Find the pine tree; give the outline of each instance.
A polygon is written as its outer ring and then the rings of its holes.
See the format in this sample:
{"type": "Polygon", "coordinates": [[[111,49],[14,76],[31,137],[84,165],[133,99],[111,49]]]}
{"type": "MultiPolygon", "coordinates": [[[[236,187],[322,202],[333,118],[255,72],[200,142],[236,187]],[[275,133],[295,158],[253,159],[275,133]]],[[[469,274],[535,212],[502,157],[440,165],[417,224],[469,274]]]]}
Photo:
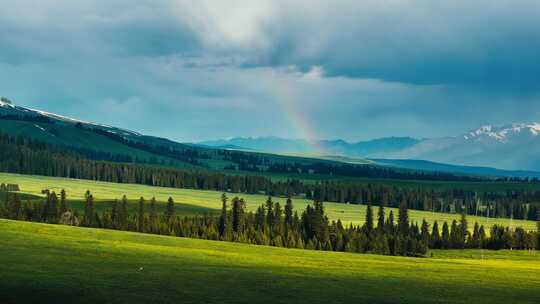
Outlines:
{"type": "Polygon", "coordinates": [[[279,203],[280,202],[276,202],[274,206],[274,213],[273,220],[274,224],[273,231],[274,229],[274,234],[282,234],[282,214],[283,212],[279,203]]]}
{"type": "Polygon", "coordinates": [[[425,246],[429,246],[428,245],[430,241],[429,226],[429,225],[425,219],[423,219],[420,231],[421,240],[424,242],[425,246]]]}
{"type": "Polygon", "coordinates": [[[465,246],[465,244],[469,234],[468,228],[468,224],[465,213],[462,213],[461,216],[460,220],[459,229],[460,234],[459,237],[459,245],[458,243],[459,248],[464,248],[465,246]]]}
{"type": "Polygon", "coordinates": [[[272,228],[273,230],[274,220],[274,215],[273,208],[274,204],[271,197],[268,197],[267,201],[266,202],[266,206],[267,218],[266,216],[267,224],[271,230],[272,228]]]}
{"type": "Polygon", "coordinates": [[[237,197],[235,197],[232,201],[232,228],[235,233],[241,233],[243,230],[244,220],[244,216],[245,202],[237,197]]]}
{"type": "MultiPolygon", "coordinates": [[[[309,230],[311,230],[310,234],[314,235],[317,240],[324,244],[328,240],[329,236],[328,221],[324,213],[324,205],[322,201],[314,200],[314,208],[306,208],[306,211],[310,210],[307,215],[308,226],[310,227],[309,230]]],[[[316,243],[313,244],[316,245],[316,243]]]]}
{"type": "Polygon", "coordinates": [[[119,211],[119,223],[120,229],[124,230],[127,229],[128,223],[128,207],[127,209],[128,200],[125,194],[122,198],[119,211]]]}
{"type": "Polygon", "coordinates": [[[287,227],[291,227],[293,224],[293,206],[291,198],[289,197],[286,202],[284,213],[285,213],[285,217],[284,222],[286,226],[287,227]]]}
{"type": "Polygon", "coordinates": [[[443,249],[447,249],[451,248],[451,244],[449,227],[447,222],[445,221],[442,228],[441,243],[441,248],[443,249]]]}
{"type": "Polygon", "coordinates": [[[144,213],[145,213],[144,209],[144,205],[145,201],[143,197],[140,197],[139,202],[137,218],[138,230],[139,232],[143,232],[145,231],[144,222],[144,213]]]}
{"type": "Polygon", "coordinates": [[[86,199],[85,202],[84,219],[84,223],[86,226],[93,227],[95,223],[95,216],[94,199],[92,195],[87,190],[87,194],[85,194],[86,199]]]}
{"type": "Polygon", "coordinates": [[[395,227],[394,214],[392,210],[389,213],[389,215],[385,224],[385,229],[387,233],[388,234],[393,235],[395,232],[395,227]]]}
{"type": "Polygon", "coordinates": [[[165,217],[167,221],[169,221],[174,217],[175,213],[175,205],[174,201],[172,197],[169,197],[167,203],[165,214],[165,217]]]}
{"type": "Polygon", "coordinates": [[[387,238],[384,234],[377,234],[377,235],[374,241],[373,248],[373,253],[384,255],[389,255],[390,251],[387,238]]]}
{"type": "MultiPolygon", "coordinates": [[[[9,205],[8,209],[9,217],[15,219],[21,219],[23,215],[23,213],[21,201],[18,193],[14,193],[12,197],[12,201],[9,205]]],[[[8,196],[6,193],[6,200],[8,200],[8,196]]]]}
{"type": "Polygon", "coordinates": [[[440,249],[441,247],[441,238],[437,221],[436,220],[433,224],[431,235],[430,249],[431,248],[436,249],[440,249]]]}
{"type": "Polygon", "coordinates": [[[50,191],[49,190],[44,190],[42,193],[46,194],[45,204],[44,202],[43,207],[41,210],[41,217],[44,222],[53,222],[53,220],[56,216],[56,209],[53,209],[56,207],[52,201],[52,196],[50,191]]]}
{"type": "Polygon", "coordinates": [[[483,225],[481,225],[479,229],[479,246],[480,248],[484,248],[486,243],[486,239],[487,239],[486,233],[483,225]]]}
{"type": "Polygon", "coordinates": [[[450,232],[450,248],[460,248],[461,238],[461,231],[459,228],[456,220],[453,220],[451,225],[450,232]]]}
{"type": "Polygon", "coordinates": [[[49,203],[47,211],[48,213],[46,216],[48,222],[52,223],[56,223],[58,220],[58,198],[55,192],[53,192],[49,195],[49,199],[48,201],[49,203]]]}
{"type": "Polygon", "coordinates": [[[369,236],[370,236],[373,230],[373,213],[371,205],[367,205],[366,212],[364,227],[364,231],[368,237],[369,236]]]}
{"type": "Polygon", "coordinates": [[[480,246],[480,228],[478,222],[475,222],[474,228],[473,229],[473,233],[469,243],[468,242],[468,247],[471,248],[479,248],[480,246]]]}
{"type": "Polygon", "coordinates": [[[150,212],[149,216],[150,222],[150,229],[152,229],[152,231],[157,224],[157,220],[158,218],[157,209],[156,198],[154,197],[152,197],[150,204],[150,212]]]}
{"type": "Polygon", "coordinates": [[[385,219],[385,215],[384,206],[381,204],[378,209],[378,216],[377,225],[377,229],[379,232],[383,232],[384,231],[385,219]]]}
{"type": "MultiPolygon", "coordinates": [[[[266,225],[266,217],[265,210],[263,205],[262,205],[258,207],[255,214],[255,224],[257,229],[263,230],[263,229],[266,225]]],[[[222,213],[223,215],[223,210],[222,213]]]]}
{"type": "Polygon", "coordinates": [[[408,236],[409,234],[409,218],[408,211],[406,203],[402,203],[399,208],[398,221],[398,231],[401,236],[408,236]]]}
{"type": "Polygon", "coordinates": [[[60,202],[59,213],[62,214],[68,211],[67,201],[67,197],[66,192],[63,188],[60,193],[60,202]]]}
{"type": "Polygon", "coordinates": [[[227,203],[228,199],[225,193],[223,193],[221,199],[222,203],[221,216],[220,214],[219,225],[219,233],[222,238],[225,236],[227,230],[228,222],[227,224],[228,219],[227,212],[227,203]]]}

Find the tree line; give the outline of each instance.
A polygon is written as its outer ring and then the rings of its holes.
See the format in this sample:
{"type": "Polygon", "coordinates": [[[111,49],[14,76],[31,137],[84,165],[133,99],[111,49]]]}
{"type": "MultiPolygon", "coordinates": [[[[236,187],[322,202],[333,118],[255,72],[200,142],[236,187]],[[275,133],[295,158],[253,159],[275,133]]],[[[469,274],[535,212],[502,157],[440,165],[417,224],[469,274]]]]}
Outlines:
{"type": "Polygon", "coordinates": [[[497,249],[539,249],[540,240],[538,232],[495,225],[487,228],[475,222],[471,234],[466,216],[462,214],[460,221],[444,222],[440,227],[437,221],[431,225],[424,220],[420,224],[410,221],[408,209],[404,203],[400,206],[397,216],[391,211],[387,214],[385,207],[380,205],[375,212],[372,206],[368,205],[363,225],[345,225],[339,220],[330,222],[326,215],[323,203],[316,200],[299,213],[294,209],[292,199],[288,198],[283,206],[269,197],[265,203],[257,208],[255,212],[246,212],[246,201],[236,196],[231,199],[224,193],[221,198],[222,208],[219,215],[180,216],[176,214],[175,203],[172,197],[168,199],[164,212],[158,212],[156,199],[152,198],[148,201],[140,197],[136,212],[128,213],[128,201],[126,195],[120,200],[115,200],[111,208],[102,212],[97,212],[93,195],[88,190],[85,195],[83,214],[71,210],[66,198],[66,193],[63,189],[59,194],[45,190],[45,201],[22,202],[16,193],[5,196],[4,204],[0,205],[0,217],[21,220],[89,227],[112,229],[202,239],[227,241],[292,248],[407,256],[423,256],[431,249],[457,249],[474,248],[497,249]],[[488,236],[485,229],[491,229],[488,236]]]}
{"type": "MultiPolygon", "coordinates": [[[[298,179],[276,180],[259,175],[225,174],[217,171],[189,169],[180,169],[157,166],[90,159],[85,155],[56,146],[26,138],[0,135],[0,171],[4,172],[84,179],[120,183],[130,183],[154,186],[208,190],[216,190],[221,192],[263,194],[270,196],[291,197],[304,197],[310,200],[314,200],[356,204],[380,204],[397,208],[404,203],[410,209],[495,217],[535,220],[540,207],[540,190],[526,188],[496,192],[460,189],[457,186],[446,190],[436,190],[425,187],[399,187],[391,184],[348,181],[323,181],[308,183],[298,179]]],[[[107,154],[99,156],[106,158],[107,154]]]]}

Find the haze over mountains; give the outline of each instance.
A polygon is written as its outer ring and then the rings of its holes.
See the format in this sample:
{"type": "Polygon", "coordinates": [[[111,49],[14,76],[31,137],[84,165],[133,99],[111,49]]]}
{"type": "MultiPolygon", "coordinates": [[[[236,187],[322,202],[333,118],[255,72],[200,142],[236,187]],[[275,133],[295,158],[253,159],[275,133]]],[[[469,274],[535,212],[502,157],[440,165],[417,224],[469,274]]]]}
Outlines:
{"type": "Polygon", "coordinates": [[[382,153],[392,153],[402,151],[417,144],[419,140],[409,137],[395,137],[383,138],[360,142],[350,143],[340,139],[336,140],[323,140],[311,141],[300,139],[287,139],[269,136],[270,137],[258,137],[254,138],[248,137],[238,137],[230,139],[199,142],[199,144],[217,147],[247,149],[279,153],[316,153],[336,155],[341,155],[353,157],[362,157],[379,155],[382,153]]]}
{"type": "Polygon", "coordinates": [[[246,138],[234,138],[226,140],[205,141],[200,143],[205,145],[275,152],[280,153],[305,153],[319,147],[319,153],[323,154],[376,159],[409,159],[448,163],[457,165],[494,167],[509,170],[540,170],[540,123],[515,123],[502,126],[484,126],[466,133],[452,137],[417,139],[409,137],[389,137],[354,143],[350,143],[342,140],[332,140],[310,141],[299,139],[287,139],[272,137],[246,138]]]}
{"type": "Polygon", "coordinates": [[[540,177],[540,160],[537,155],[540,150],[540,124],[517,124],[501,127],[486,126],[461,136],[418,140],[410,137],[390,137],[354,143],[349,143],[343,140],[333,140],[309,141],[298,139],[294,140],[275,137],[245,138],[236,138],[225,140],[208,141],[196,144],[185,144],[159,137],[144,135],[137,132],[97,123],[87,122],[44,111],[19,106],[3,98],[0,102],[0,132],[12,135],[29,137],[50,143],[76,147],[82,149],[92,149],[107,153],[126,155],[141,159],[172,162],[177,166],[192,165],[180,163],[166,155],[157,155],[151,151],[141,149],[135,145],[127,145],[118,140],[119,138],[143,145],[165,147],[172,150],[194,149],[200,151],[218,148],[275,153],[293,153],[310,156],[318,156],[333,161],[351,163],[368,163],[373,165],[386,166],[417,170],[459,173],[481,175],[514,177],[540,177]]]}

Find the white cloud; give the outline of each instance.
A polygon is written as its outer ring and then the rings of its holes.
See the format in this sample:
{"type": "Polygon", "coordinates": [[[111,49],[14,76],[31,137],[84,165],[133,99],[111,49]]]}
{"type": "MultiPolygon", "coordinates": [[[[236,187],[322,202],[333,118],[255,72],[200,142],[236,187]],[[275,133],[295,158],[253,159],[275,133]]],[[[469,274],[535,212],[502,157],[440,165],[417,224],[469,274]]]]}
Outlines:
{"type": "Polygon", "coordinates": [[[174,1],[175,12],[179,21],[188,25],[200,38],[205,45],[210,48],[222,48],[226,49],[235,48],[254,50],[262,50],[268,48],[271,43],[264,33],[263,29],[269,22],[275,18],[276,11],[274,6],[271,1],[242,1],[238,0],[226,1],[221,1],[204,0],[200,1],[174,1]]]}

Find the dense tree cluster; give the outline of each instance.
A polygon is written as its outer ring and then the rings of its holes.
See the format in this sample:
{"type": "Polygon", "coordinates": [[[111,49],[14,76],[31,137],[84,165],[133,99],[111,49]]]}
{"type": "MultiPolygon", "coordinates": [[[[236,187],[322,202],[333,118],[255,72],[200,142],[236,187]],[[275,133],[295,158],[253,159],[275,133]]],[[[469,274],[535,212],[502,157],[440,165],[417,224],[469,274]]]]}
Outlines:
{"type": "Polygon", "coordinates": [[[383,184],[361,184],[353,182],[339,181],[324,181],[311,185],[307,185],[299,191],[305,191],[307,198],[335,202],[359,204],[382,204],[386,206],[398,208],[402,203],[411,209],[437,212],[454,213],[462,213],[480,216],[535,220],[540,209],[540,190],[519,190],[492,192],[473,189],[469,190],[455,188],[436,190],[418,187],[419,188],[400,187],[383,184]]]}
{"type": "Polygon", "coordinates": [[[392,211],[387,215],[384,206],[379,206],[376,215],[372,207],[368,205],[364,224],[360,226],[342,224],[340,220],[330,222],[325,213],[323,203],[316,200],[300,213],[294,211],[292,199],[287,199],[285,205],[273,201],[271,197],[254,212],[246,212],[246,202],[237,196],[230,200],[226,194],[222,194],[222,210],[220,215],[187,216],[183,217],[175,214],[175,202],[170,197],[163,213],[158,213],[156,200],[152,198],[149,202],[140,197],[136,212],[128,213],[128,199],[124,195],[121,200],[114,201],[111,209],[100,213],[96,211],[94,198],[90,192],[86,192],[83,214],[72,212],[67,203],[65,190],[61,191],[60,195],[46,190],[44,202],[22,202],[16,193],[7,196],[0,208],[0,217],[22,220],[122,230],[185,237],[238,242],[292,248],[381,254],[385,255],[424,256],[429,249],[454,249],[475,248],[498,249],[539,249],[539,233],[518,228],[512,228],[493,225],[488,236],[484,227],[475,223],[471,234],[465,214],[460,221],[444,222],[440,228],[437,221],[431,227],[424,219],[420,225],[410,221],[406,204],[401,205],[396,219],[392,211]]]}
{"type": "Polygon", "coordinates": [[[52,120],[47,117],[43,116],[38,116],[18,115],[6,114],[2,114],[1,116],[0,114],[0,119],[7,120],[25,121],[29,122],[42,123],[52,123],[52,120]]]}
{"type": "Polygon", "coordinates": [[[298,174],[313,174],[352,177],[378,178],[391,179],[416,180],[469,181],[475,181],[488,180],[484,178],[440,172],[433,172],[383,167],[364,164],[356,164],[342,163],[305,158],[300,160],[261,153],[247,153],[239,151],[230,151],[224,150],[219,152],[225,160],[235,163],[224,168],[227,170],[232,170],[249,171],[262,173],[266,172],[275,173],[298,174]]]}
{"type": "MultiPolygon", "coordinates": [[[[5,172],[85,179],[121,183],[131,183],[166,187],[198,189],[237,193],[259,193],[271,196],[292,197],[304,197],[311,200],[358,204],[380,204],[396,208],[403,204],[410,209],[454,213],[461,213],[489,217],[502,217],[534,220],[540,209],[540,191],[525,188],[518,190],[491,192],[480,189],[468,189],[452,188],[441,190],[435,190],[428,187],[399,187],[391,184],[373,183],[340,180],[309,183],[294,179],[276,181],[264,176],[232,174],[225,174],[215,171],[167,168],[159,166],[125,163],[111,155],[95,153],[84,150],[79,151],[67,150],[62,146],[51,145],[25,138],[0,135],[0,171],[5,172]],[[93,157],[111,161],[88,159],[93,157]]],[[[231,155],[237,155],[229,151],[225,151],[231,155]]]]}
{"type": "Polygon", "coordinates": [[[20,188],[18,184],[7,184],[4,183],[0,184],[0,192],[13,192],[20,191],[20,188]]]}
{"type": "MultiPolygon", "coordinates": [[[[85,128],[85,129],[106,137],[127,146],[157,155],[163,156],[198,166],[206,166],[199,160],[204,159],[210,159],[211,157],[209,154],[190,148],[187,145],[177,144],[178,148],[174,148],[171,146],[157,145],[159,144],[151,145],[138,141],[127,139],[119,134],[98,128],[85,128]]],[[[79,128],[84,128],[82,124],[78,124],[79,128]]]]}
{"type": "Polygon", "coordinates": [[[526,183],[540,183],[539,179],[535,177],[531,178],[526,177],[522,178],[516,177],[485,177],[462,174],[456,174],[444,172],[415,170],[413,169],[393,168],[364,164],[339,163],[339,162],[308,158],[293,158],[270,154],[260,153],[246,153],[241,151],[217,150],[222,159],[234,163],[225,167],[224,170],[248,171],[262,173],[268,172],[273,173],[298,174],[311,175],[315,174],[322,175],[350,177],[359,177],[385,179],[416,180],[447,181],[473,182],[476,181],[507,181],[526,183]]]}

